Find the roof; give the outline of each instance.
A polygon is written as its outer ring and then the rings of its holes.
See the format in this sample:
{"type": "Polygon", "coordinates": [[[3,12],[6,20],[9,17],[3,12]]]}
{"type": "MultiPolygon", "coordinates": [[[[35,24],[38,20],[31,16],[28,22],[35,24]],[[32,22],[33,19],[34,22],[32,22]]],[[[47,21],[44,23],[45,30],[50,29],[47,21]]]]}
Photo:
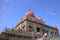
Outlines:
{"type": "MultiPolygon", "coordinates": [[[[37,18],[36,18],[34,14],[31,10],[30,8],[25,14],[24,17],[19,19],[16,25],[17,28],[17,24],[18,25],[23,22],[23,21],[27,19],[33,21],[46,25],[40,16],[37,18]]],[[[51,27],[57,29],[57,26],[55,25],[51,27]]]]}
{"type": "Polygon", "coordinates": [[[34,13],[29,9],[26,13],[24,17],[18,20],[17,24],[15,25],[17,25],[27,19],[33,21],[38,22],[44,24],[44,23],[41,17],[36,18],[34,15],[34,13]]]}

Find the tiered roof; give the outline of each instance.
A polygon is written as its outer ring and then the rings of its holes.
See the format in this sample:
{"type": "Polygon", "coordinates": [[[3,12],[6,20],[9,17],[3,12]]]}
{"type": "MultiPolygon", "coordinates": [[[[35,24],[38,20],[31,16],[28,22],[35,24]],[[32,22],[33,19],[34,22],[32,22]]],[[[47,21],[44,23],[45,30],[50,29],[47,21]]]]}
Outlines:
{"type": "Polygon", "coordinates": [[[19,20],[17,23],[17,25],[27,19],[33,21],[38,22],[44,24],[44,23],[41,17],[36,18],[31,10],[29,9],[26,13],[24,17],[20,19],[19,20]]]}
{"type": "MultiPolygon", "coordinates": [[[[24,17],[19,19],[17,23],[17,25],[21,23],[22,22],[27,19],[33,21],[43,24],[45,24],[41,17],[40,16],[37,18],[35,17],[33,12],[29,9],[26,13],[24,17]]],[[[53,28],[57,28],[56,24],[55,26],[54,24],[53,28]]]]}

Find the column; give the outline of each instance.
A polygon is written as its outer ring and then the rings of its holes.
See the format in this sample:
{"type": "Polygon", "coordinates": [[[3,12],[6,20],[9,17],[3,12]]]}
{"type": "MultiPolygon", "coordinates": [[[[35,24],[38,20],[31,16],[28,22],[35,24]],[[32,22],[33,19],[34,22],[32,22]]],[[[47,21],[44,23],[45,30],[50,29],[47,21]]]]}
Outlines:
{"type": "Polygon", "coordinates": [[[46,40],[49,40],[50,38],[50,31],[48,31],[48,35],[46,40]]]}

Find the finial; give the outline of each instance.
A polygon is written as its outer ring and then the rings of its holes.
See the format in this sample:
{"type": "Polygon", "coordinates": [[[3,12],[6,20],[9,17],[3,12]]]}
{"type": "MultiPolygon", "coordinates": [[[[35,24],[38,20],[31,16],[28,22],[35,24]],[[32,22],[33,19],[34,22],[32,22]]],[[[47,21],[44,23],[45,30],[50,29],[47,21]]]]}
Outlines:
{"type": "Polygon", "coordinates": [[[28,10],[31,11],[30,6],[29,4],[28,6],[28,10]]]}

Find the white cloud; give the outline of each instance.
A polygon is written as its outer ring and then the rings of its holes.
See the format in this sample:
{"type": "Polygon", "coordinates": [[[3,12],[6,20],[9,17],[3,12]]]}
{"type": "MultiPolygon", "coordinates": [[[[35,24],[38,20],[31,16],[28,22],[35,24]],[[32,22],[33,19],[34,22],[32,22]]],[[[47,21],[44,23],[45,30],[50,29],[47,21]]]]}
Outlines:
{"type": "Polygon", "coordinates": [[[54,16],[57,15],[56,13],[52,12],[49,12],[47,13],[54,16]]]}
{"type": "Polygon", "coordinates": [[[49,15],[54,15],[52,16],[58,15],[54,12],[55,11],[50,8],[47,8],[47,11],[49,15]]]}

